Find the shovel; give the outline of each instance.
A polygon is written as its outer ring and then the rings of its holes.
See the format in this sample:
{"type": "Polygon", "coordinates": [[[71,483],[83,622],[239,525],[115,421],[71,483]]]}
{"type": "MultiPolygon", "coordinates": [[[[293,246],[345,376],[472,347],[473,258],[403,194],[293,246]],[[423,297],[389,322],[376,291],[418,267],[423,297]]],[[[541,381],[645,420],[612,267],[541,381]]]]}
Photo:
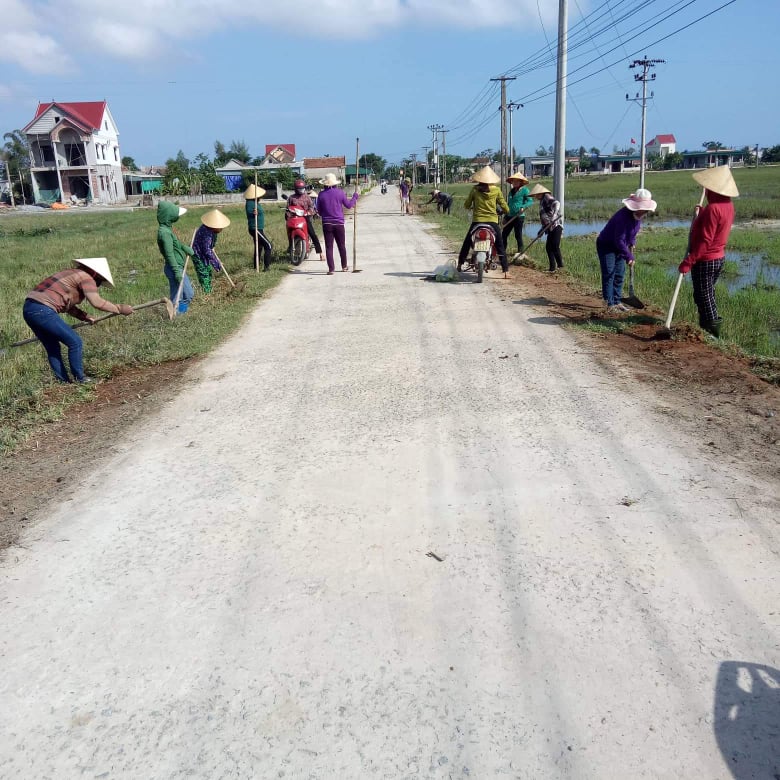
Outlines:
{"type": "Polygon", "coordinates": [[[516,259],[518,260],[529,259],[527,252],[528,249],[541,238],[541,236],[537,236],[529,242],[522,252],[513,256],[513,260],[516,259]]]}
{"type": "MultiPolygon", "coordinates": [[[[173,320],[175,313],[174,307],[170,300],[166,298],[162,298],[149,302],[133,306],[133,310],[136,311],[164,304],[169,320],[173,320]]],[[[88,325],[92,325],[120,315],[117,313],[109,313],[100,317],[94,319],[93,322],[79,322],[71,326],[74,330],[88,325]]],[[[37,337],[32,337],[10,344],[8,348],[17,347],[40,341],[37,337]]],[[[6,355],[7,349],[1,349],[0,355],[6,355]]]]}
{"type": "Polygon", "coordinates": [[[636,309],[645,309],[645,304],[635,295],[634,288],[634,265],[633,263],[629,265],[629,296],[625,298],[622,298],[622,302],[636,309]]]}
{"type": "MultiPolygon", "coordinates": [[[[668,340],[672,338],[671,325],[674,311],[681,286],[684,277],[684,273],[679,273],[669,310],[663,327],[656,332],[654,339],[659,340],[668,340]]],[[[688,244],[686,253],[686,257],[690,251],[691,235],[693,225],[703,204],[706,192],[707,191],[703,188],[698,206],[695,210],[688,236],[688,244]]]]}

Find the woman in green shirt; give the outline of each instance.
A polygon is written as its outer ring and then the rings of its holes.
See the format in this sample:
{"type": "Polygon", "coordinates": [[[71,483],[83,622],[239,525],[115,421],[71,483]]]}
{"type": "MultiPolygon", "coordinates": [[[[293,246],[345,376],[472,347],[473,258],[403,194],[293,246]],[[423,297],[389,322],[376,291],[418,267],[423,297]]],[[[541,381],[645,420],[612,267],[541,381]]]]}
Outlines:
{"type": "Polygon", "coordinates": [[[509,214],[502,231],[502,236],[505,247],[509,246],[506,241],[513,230],[518,246],[518,252],[522,253],[524,249],[523,240],[523,232],[525,216],[525,210],[533,203],[533,199],[527,186],[528,180],[522,173],[516,172],[506,178],[511,187],[507,200],[509,207],[509,214]]]}

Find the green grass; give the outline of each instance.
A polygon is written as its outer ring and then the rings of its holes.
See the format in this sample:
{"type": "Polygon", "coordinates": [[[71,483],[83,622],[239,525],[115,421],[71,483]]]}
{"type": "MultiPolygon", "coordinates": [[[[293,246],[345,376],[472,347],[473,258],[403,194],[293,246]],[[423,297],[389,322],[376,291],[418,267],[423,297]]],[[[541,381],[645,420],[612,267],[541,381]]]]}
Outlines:
{"type": "MultiPolygon", "coordinates": [[[[620,206],[620,201],[638,188],[638,174],[610,174],[606,175],[584,175],[567,179],[565,189],[565,211],[567,220],[583,222],[608,219],[620,206]]],[[[741,195],[734,202],[738,221],[761,219],[780,219],[780,166],[763,166],[756,168],[733,168],[733,174],[741,195]]],[[[701,194],[701,189],[693,179],[691,171],[646,172],[645,184],[659,205],[656,214],[648,219],[648,223],[666,219],[690,219],[701,194]]],[[[472,184],[449,184],[441,188],[455,196],[454,211],[463,201],[472,184]]],[[[540,183],[552,190],[552,179],[539,179],[540,183]]],[[[421,185],[420,190],[430,190],[421,185]]]]}
{"type": "MultiPolygon", "coordinates": [[[[22,318],[22,305],[27,292],[49,274],[70,266],[76,257],[107,256],[117,288],[101,288],[101,293],[112,302],[136,304],[168,296],[168,283],[162,271],[163,262],[156,244],[157,222],[154,210],[128,212],[68,214],[46,212],[39,215],[9,216],[0,220],[0,248],[2,259],[0,294],[0,348],[32,335],[22,318]]],[[[216,276],[213,295],[207,297],[199,290],[194,272],[188,272],[197,292],[188,314],[169,323],[161,306],[78,330],[85,344],[85,368],[90,375],[106,378],[127,367],[149,365],[205,354],[238,326],[249,309],[287,274],[286,241],[282,209],[275,204],[266,206],[266,232],[281,255],[269,273],[255,273],[252,261],[252,242],[247,231],[243,205],[223,208],[233,223],[220,234],[216,249],[237,287],[233,292],[221,275],[216,276]]],[[[58,418],[67,406],[90,395],[90,388],[72,386],[52,388],[53,379],[43,350],[37,343],[8,350],[0,359],[0,450],[10,447],[39,422],[58,418]]],[[[192,208],[176,224],[176,231],[188,244],[205,208],[192,208]]],[[[95,312],[85,303],[86,311],[95,312]]]]}
{"type": "MultiPolygon", "coordinates": [[[[759,280],[755,284],[730,294],[723,283],[716,286],[716,297],[720,314],[724,320],[722,342],[736,346],[749,355],[770,360],[780,358],[780,290],[759,280]]],[[[687,242],[688,228],[655,228],[650,221],[644,225],[637,241],[635,294],[647,305],[666,312],[673,293],[676,277],[672,271],[684,255],[687,242]]],[[[564,233],[562,248],[567,274],[580,287],[600,297],[600,272],[593,236],[569,237],[564,233]]],[[[458,248],[470,222],[470,214],[463,207],[463,200],[471,185],[450,185],[446,190],[456,195],[451,217],[439,214],[431,204],[422,211],[426,220],[440,225],[439,234],[458,248]]],[[[769,258],[780,258],[780,231],[737,224],[732,231],[728,245],[728,250],[750,254],[760,253],[769,258]]],[[[605,222],[620,205],[620,196],[624,197],[628,176],[613,175],[609,182],[578,180],[575,185],[567,181],[567,200],[573,190],[595,184],[596,201],[602,202],[609,186],[615,198],[609,202],[609,212],[600,212],[586,200],[587,205],[574,213],[587,215],[588,220],[598,214],[605,222]],[[624,182],[624,189],[618,192],[615,185],[624,182]]],[[[690,275],[686,275],[675,313],[675,322],[698,323],[698,315],[692,297],[690,275]]],[[[740,187],[745,191],[744,177],[750,182],[755,175],[755,188],[766,187],[773,179],[780,193],[780,168],[760,168],[734,172],[740,187]]],[[[548,267],[543,241],[539,241],[530,251],[532,266],[544,270],[548,267]]],[[[537,207],[533,206],[526,222],[526,243],[535,235],[539,225],[537,207]]],[[[736,271],[735,263],[727,263],[727,273],[736,271]]],[[[738,216],[743,212],[740,198],[736,203],[738,216]]],[[[568,211],[570,221],[580,221],[568,211]]],[[[623,293],[628,296],[628,277],[623,293]]],[[[778,195],[773,193],[774,203],[778,204],[778,195]]],[[[420,195],[417,202],[428,200],[420,195]]],[[[660,178],[671,174],[656,174],[660,178]]],[[[689,180],[690,173],[682,172],[689,180]]],[[[648,187],[656,186],[649,180],[648,187]]]]}

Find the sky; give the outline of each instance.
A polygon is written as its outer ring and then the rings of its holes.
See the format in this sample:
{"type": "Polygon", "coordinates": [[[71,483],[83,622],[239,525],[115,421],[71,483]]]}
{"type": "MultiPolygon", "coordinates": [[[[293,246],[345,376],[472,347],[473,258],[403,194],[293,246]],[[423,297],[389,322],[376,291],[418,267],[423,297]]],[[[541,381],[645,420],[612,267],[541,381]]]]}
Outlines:
{"type": "MultiPolygon", "coordinates": [[[[215,142],[244,141],[253,155],[263,155],[266,144],[295,143],[298,156],[344,155],[353,162],[359,137],[361,154],[371,152],[395,163],[431,144],[430,124],[446,128],[447,153],[470,157],[487,148],[500,148],[499,85],[492,78],[515,75],[507,85],[507,99],[524,105],[513,112],[513,141],[519,155],[554,144],[555,64],[559,0],[208,0],[109,0],[0,0],[0,134],[25,126],[33,118],[38,102],[106,100],[119,129],[121,155],[133,157],[138,165],[160,165],[181,150],[191,159],[200,152],[213,157],[215,142]]],[[[674,133],[679,149],[695,150],[711,139],[733,147],[780,144],[780,103],[778,95],[780,0],[568,0],[569,43],[566,145],[610,152],[641,138],[641,108],[625,98],[641,89],[629,64],[645,56],[658,60],[647,115],[647,140],[660,133],[674,133]]]]}

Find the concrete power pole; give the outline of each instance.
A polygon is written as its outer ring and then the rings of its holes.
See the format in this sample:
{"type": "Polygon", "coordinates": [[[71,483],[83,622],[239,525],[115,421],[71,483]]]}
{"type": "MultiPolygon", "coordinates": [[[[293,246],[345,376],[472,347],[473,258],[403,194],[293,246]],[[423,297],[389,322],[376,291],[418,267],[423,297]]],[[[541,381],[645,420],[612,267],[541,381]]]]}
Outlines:
{"type": "Polygon", "coordinates": [[[412,162],[412,187],[414,188],[416,185],[417,158],[417,154],[415,153],[410,155],[412,162]]]}
{"type": "Polygon", "coordinates": [[[506,193],[507,157],[507,115],[506,82],[508,81],[515,80],[515,77],[509,77],[503,76],[490,79],[493,81],[501,81],[501,104],[500,108],[501,124],[501,150],[500,154],[501,186],[502,190],[506,193]]]}
{"type": "Polygon", "coordinates": [[[430,163],[428,151],[432,148],[429,146],[424,146],[422,147],[425,152],[425,161],[426,181],[426,185],[430,183],[429,170],[430,163]]]}
{"type": "MultiPolygon", "coordinates": [[[[638,92],[635,98],[630,98],[627,93],[626,100],[633,102],[641,102],[642,113],[641,128],[640,176],[639,188],[644,188],[645,184],[646,150],[645,146],[646,140],[646,109],[648,97],[647,94],[647,85],[648,81],[654,81],[656,77],[655,73],[648,75],[651,68],[658,64],[666,62],[661,59],[649,59],[645,58],[641,60],[634,60],[629,67],[632,69],[638,67],[642,67],[642,72],[634,75],[635,81],[642,82],[642,95],[640,99],[638,92]]],[[[651,91],[650,98],[654,98],[654,93],[651,91]]]]}
{"type": "Polygon", "coordinates": [[[514,110],[518,108],[522,108],[523,104],[515,102],[510,102],[507,106],[509,113],[509,155],[510,161],[509,170],[509,174],[514,173],[514,168],[515,156],[513,134],[513,119],[512,115],[514,110]]]}
{"type": "Polygon", "coordinates": [[[446,160],[446,134],[448,130],[442,129],[440,130],[442,137],[442,186],[446,186],[447,177],[446,160]]]}
{"type": "Polygon", "coordinates": [[[434,185],[438,190],[439,180],[438,149],[438,132],[443,129],[443,125],[437,124],[428,125],[428,129],[432,131],[433,135],[432,147],[433,151],[433,160],[432,164],[434,173],[434,185]]]}
{"type": "Polygon", "coordinates": [[[568,0],[559,0],[556,97],[555,136],[554,191],[554,197],[559,201],[562,217],[564,213],[565,183],[565,170],[566,102],[567,78],[567,46],[568,24],[568,0]]]}

